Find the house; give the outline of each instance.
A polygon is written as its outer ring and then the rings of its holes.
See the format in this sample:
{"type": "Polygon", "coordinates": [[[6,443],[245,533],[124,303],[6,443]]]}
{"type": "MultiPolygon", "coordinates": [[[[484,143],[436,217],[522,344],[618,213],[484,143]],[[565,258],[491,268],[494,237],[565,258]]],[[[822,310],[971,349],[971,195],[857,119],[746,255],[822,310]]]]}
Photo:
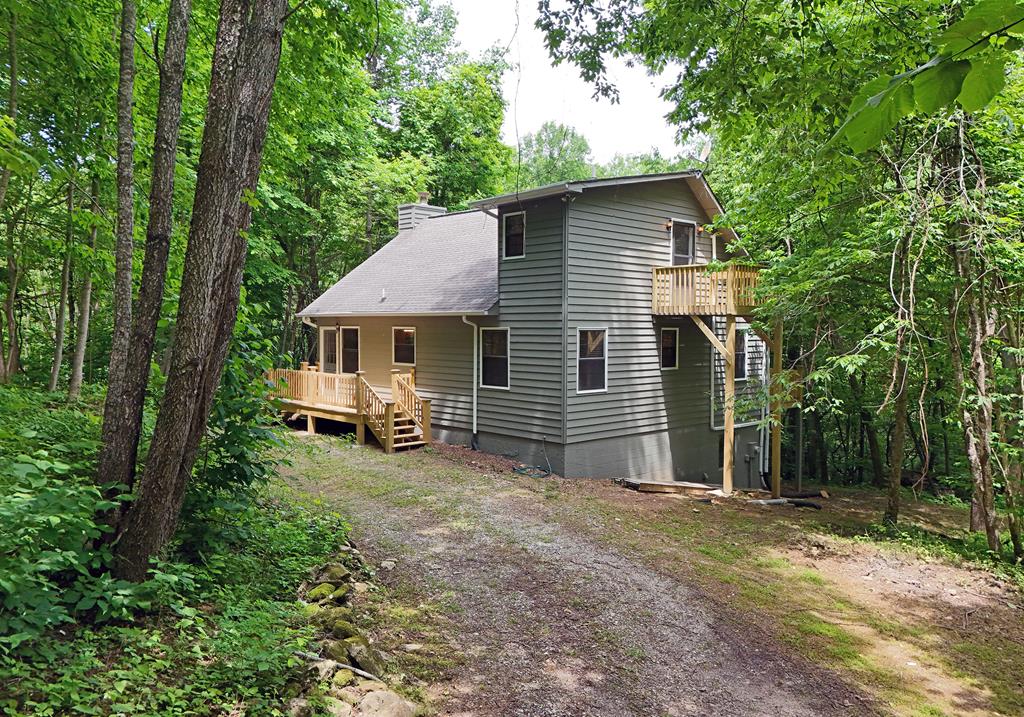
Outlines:
{"type": "Polygon", "coordinates": [[[399,235],[298,314],[319,332],[319,361],[298,371],[278,370],[273,375],[288,411],[307,416],[313,431],[317,417],[353,422],[361,442],[367,427],[388,451],[436,440],[469,445],[573,477],[623,477],[648,481],[689,481],[759,489],[768,464],[767,438],[760,429],[769,339],[777,352],[781,339],[753,333],[747,320],[755,306],[756,269],[708,263],[728,260],[729,231],[713,232],[703,229],[723,211],[700,171],[566,182],[478,201],[469,211],[450,212],[422,201],[399,207],[399,235]]]}

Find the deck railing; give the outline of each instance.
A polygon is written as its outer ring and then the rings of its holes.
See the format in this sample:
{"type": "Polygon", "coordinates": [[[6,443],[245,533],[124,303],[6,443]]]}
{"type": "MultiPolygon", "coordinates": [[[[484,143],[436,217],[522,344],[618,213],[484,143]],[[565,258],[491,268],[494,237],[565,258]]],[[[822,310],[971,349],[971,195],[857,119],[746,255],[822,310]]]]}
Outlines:
{"type": "Polygon", "coordinates": [[[356,407],[356,377],[351,375],[326,373],[314,370],[271,369],[267,377],[272,385],[271,394],[279,398],[309,403],[340,407],[356,407]]]}
{"type": "Polygon", "coordinates": [[[365,416],[366,423],[388,451],[393,447],[394,433],[394,402],[384,400],[365,379],[362,375],[357,376],[358,403],[357,407],[359,413],[365,416]]]}
{"type": "Polygon", "coordinates": [[[732,265],[720,270],[711,270],[701,264],[666,267],[654,267],[652,271],[652,313],[658,315],[743,315],[751,313],[757,304],[756,293],[758,269],[732,265]]]}

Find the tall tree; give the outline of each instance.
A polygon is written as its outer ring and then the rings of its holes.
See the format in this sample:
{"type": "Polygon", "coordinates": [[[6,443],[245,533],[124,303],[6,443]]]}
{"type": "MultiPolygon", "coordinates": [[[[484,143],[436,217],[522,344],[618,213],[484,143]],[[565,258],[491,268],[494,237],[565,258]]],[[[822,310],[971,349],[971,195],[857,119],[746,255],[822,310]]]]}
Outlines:
{"type": "Polygon", "coordinates": [[[225,326],[233,327],[245,250],[244,232],[248,229],[252,196],[258,177],[285,22],[289,10],[286,0],[253,0],[222,0],[212,65],[208,104],[170,368],[145,469],[136,497],[128,510],[115,551],[118,574],[137,581],[146,575],[149,559],[166,544],[175,531],[195,455],[197,424],[205,428],[209,406],[205,396],[208,385],[218,383],[231,328],[223,337],[225,326]]]}
{"type": "Polygon", "coordinates": [[[75,349],[73,354],[68,389],[68,400],[75,401],[79,397],[83,380],[83,371],[91,318],[93,279],[93,259],[99,226],[99,179],[94,172],[90,186],[92,220],[90,226],[86,260],[81,271],[82,276],[78,297],[78,314],[75,349]]]}
{"type": "Polygon", "coordinates": [[[509,175],[505,181],[507,191],[540,186],[560,181],[589,178],[595,171],[590,154],[590,147],[585,137],[573,128],[548,120],[538,130],[523,137],[517,160],[509,169],[509,175]]]}
{"type": "Polygon", "coordinates": [[[181,119],[182,97],[191,0],[171,0],[168,12],[166,37],[159,67],[159,87],[149,199],[149,211],[143,268],[138,303],[133,319],[131,338],[120,391],[109,391],[105,405],[101,448],[97,468],[97,476],[100,483],[126,486],[130,491],[134,484],[144,405],[155,338],[163,300],[172,230],[175,168],[181,119]]]}

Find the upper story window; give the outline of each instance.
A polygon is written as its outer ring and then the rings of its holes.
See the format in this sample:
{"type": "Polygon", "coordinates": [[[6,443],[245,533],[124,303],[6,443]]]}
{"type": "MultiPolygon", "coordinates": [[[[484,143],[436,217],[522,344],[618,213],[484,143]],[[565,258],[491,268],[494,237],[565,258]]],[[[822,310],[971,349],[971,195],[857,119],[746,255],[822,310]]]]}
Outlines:
{"type": "Polygon", "coordinates": [[[409,327],[393,327],[393,363],[397,365],[415,365],[416,361],[416,332],[415,328],[409,327]]]}
{"type": "Polygon", "coordinates": [[[521,258],[525,256],[525,212],[517,212],[504,214],[502,220],[502,258],[507,259],[521,258]]]}
{"type": "Polygon", "coordinates": [[[484,387],[508,389],[510,385],[509,378],[509,328],[481,328],[481,386],[484,387]]]}
{"type": "Polygon", "coordinates": [[[743,380],[747,379],[749,371],[748,330],[737,330],[736,335],[735,358],[735,380],[743,380]]]}
{"type": "Polygon", "coordinates": [[[607,329],[581,328],[578,330],[577,375],[577,393],[600,392],[607,390],[607,329]]]}
{"type": "Polygon", "coordinates": [[[660,353],[661,369],[666,370],[678,368],[678,328],[672,327],[661,328],[660,335],[660,353]]]}
{"type": "Polygon", "coordinates": [[[695,248],[696,224],[686,221],[673,219],[671,223],[672,246],[671,265],[676,266],[693,264],[695,260],[695,248]]]}

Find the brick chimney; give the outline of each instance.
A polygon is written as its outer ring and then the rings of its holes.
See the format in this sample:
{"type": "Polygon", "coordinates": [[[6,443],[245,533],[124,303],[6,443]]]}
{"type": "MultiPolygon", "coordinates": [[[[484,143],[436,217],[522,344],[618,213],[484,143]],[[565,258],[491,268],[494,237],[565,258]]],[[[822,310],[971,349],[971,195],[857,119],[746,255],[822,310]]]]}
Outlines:
{"type": "Polygon", "coordinates": [[[445,207],[436,206],[428,204],[430,197],[429,192],[421,191],[418,195],[418,203],[398,205],[398,225],[399,231],[412,229],[424,220],[430,217],[445,214],[447,211],[445,207]]]}

